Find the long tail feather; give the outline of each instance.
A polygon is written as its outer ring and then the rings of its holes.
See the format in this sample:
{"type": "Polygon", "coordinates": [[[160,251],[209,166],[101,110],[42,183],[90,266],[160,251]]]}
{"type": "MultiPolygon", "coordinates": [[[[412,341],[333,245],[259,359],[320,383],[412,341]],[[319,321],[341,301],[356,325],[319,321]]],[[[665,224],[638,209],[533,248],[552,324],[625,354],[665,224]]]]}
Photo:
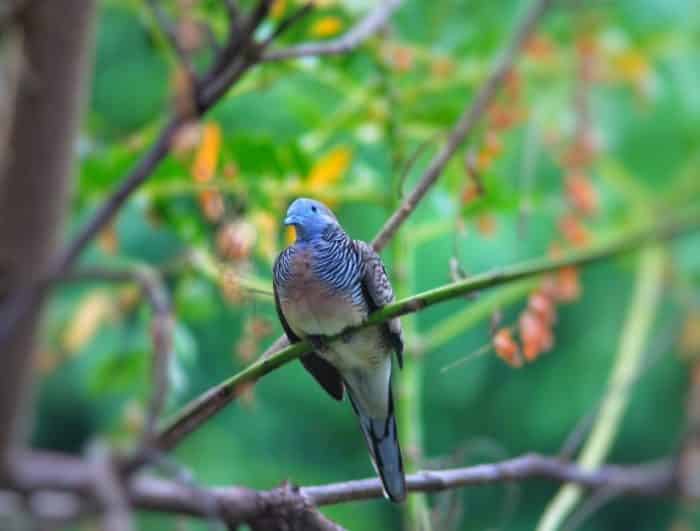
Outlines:
{"type": "Polygon", "coordinates": [[[393,405],[393,399],[389,389],[389,407],[388,416],[382,419],[372,418],[361,411],[352,395],[352,391],[348,387],[348,395],[352,405],[360,421],[360,425],[369,449],[373,464],[381,480],[386,497],[392,501],[399,503],[404,501],[406,496],[406,484],[393,405]]]}

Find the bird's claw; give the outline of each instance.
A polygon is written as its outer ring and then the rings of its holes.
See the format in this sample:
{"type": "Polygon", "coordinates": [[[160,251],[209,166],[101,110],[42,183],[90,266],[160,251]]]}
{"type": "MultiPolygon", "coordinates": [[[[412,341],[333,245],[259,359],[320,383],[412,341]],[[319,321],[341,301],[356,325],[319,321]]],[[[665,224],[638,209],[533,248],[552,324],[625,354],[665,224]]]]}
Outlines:
{"type": "Polygon", "coordinates": [[[312,346],[315,351],[320,352],[324,351],[327,346],[327,341],[325,337],[320,335],[310,335],[306,337],[312,346]]]}

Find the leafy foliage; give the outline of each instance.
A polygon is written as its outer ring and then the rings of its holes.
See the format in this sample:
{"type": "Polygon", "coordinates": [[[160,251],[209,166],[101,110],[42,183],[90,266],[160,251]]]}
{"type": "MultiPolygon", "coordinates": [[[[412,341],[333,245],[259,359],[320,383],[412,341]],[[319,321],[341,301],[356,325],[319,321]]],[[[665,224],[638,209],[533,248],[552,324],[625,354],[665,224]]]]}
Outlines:
{"type": "MultiPolygon", "coordinates": [[[[524,3],[507,0],[471,2],[407,0],[386,32],[348,56],[265,64],[246,77],[205,120],[180,131],[173,151],[89,252],[84,262],[116,267],[143,262],[163,270],[177,318],[169,411],[250,362],[281,332],[268,294],[271,262],[286,240],[278,224],[289,201],[299,195],[312,195],[330,204],[353,237],[369,240],[405,192],[410,189],[484,79],[524,3]]],[[[700,16],[693,0],[622,1],[556,10],[528,45],[476,135],[448,165],[438,184],[403,228],[405,245],[383,253],[394,278],[410,268],[415,290],[429,289],[461,274],[472,274],[557,250],[584,245],[699,200],[700,62],[700,16]]],[[[424,397],[420,413],[426,457],[467,464],[530,451],[555,452],[580,418],[596,410],[614,357],[631,290],[634,261],[624,258],[558,279],[569,296],[550,297],[544,284],[519,299],[503,310],[494,348],[503,357],[512,357],[519,340],[526,358],[508,367],[491,351],[445,372],[440,369],[492,343],[488,323],[458,329],[421,357],[424,397]]],[[[49,310],[40,368],[45,378],[36,438],[38,445],[76,451],[99,431],[126,445],[136,440],[150,383],[149,314],[139,293],[128,287],[62,288],[49,310]]],[[[296,364],[267,377],[185,443],[175,455],[203,483],[235,483],[268,489],[286,479],[304,485],[371,475],[356,423],[346,406],[332,403],[296,364]]],[[[141,2],[104,1],[101,8],[89,114],[84,128],[71,223],[76,227],[115,186],[153,139],[176,89],[176,59],[141,2]]],[[[687,343],[676,344],[678,325],[700,308],[700,241],[695,237],[672,247],[673,262],[662,309],[611,460],[630,463],[671,452],[681,434],[687,343]]],[[[469,488],[456,494],[462,508],[454,529],[532,529],[555,488],[530,483],[518,489],[518,504],[508,513],[505,487],[469,488]]],[[[589,519],[586,529],[659,529],[689,517],[670,504],[618,501],[589,519]]],[[[360,15],[354,2],[327,2],[284,39],[288,43],[331,37],[347,29],[360,15]]],[[[327,508],[327,515],[352,529],[391,529],[399,527],[399,509],[379,501],[327,508]]],[[[474,302],[460,299],[419,314],[408,355],[446,319],[474,302]]],[[[224,30],[222,2],[206,1],[183,13],[173,1],[169,12],[224,30]]],[[[172,529],[167,519],[144,515],[143,529],[172,529]]],[[[205,38],[200,35],[195,62],[208,61],[205,38]]],[[[277,0],[277,17],[295,4],[277,0]]]]}

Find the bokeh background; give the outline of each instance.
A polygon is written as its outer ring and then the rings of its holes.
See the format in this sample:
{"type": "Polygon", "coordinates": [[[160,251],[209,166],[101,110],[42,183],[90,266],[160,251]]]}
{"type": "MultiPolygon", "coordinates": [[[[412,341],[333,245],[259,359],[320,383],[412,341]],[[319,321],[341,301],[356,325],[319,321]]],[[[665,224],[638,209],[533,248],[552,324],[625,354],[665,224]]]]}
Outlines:
{"type": "MultiPolygon", "coordinates": [[[[83,263],[116,267],[143,263],[162,270],[175,307],[176,329],[168,412],[251,363],[281,332],[269,292],[272,260],[289,239],[279,223],[290,200],[303,194],[328,202],[352,237],[370,240],[418,177],[488,73],[529,2],[504,0],[406,1],[383,33],[346,56],[272,63],[254,69],[206,118],[182,131],[171,155],[139,191],[86,255],[83,263]]],[[[591,2],[561,1],[540,26],[478,129],[383,255],[399,292],[406,295],[504,265],[598,243],[642,223],[658,220],[700,197],[700,10],[693,0],[620,0],[591,2]]],[[[528,282],[439,305],[406,319],[408,369],[397,381],[405,453],[416,467],[457,466],[497,460],[531,451],[554,455],[582,418],[593,415],[605,391],[630,307],[638,261],[635,253],[558,277],[557,322],[538,334],[551,333],[552,350],[519,336],[517,324],[539,283],[528,282]],[[489,319],[500,308],[499,328],[515,326],[514,339],[533,358],[522,364],[508,343],[493,350],[489,319]]],[[[60,288],[50,302],[37,369],[42,375],[34,445],[79,453],[97,435],[128,448],[139,435],[149,388],[150,312],[135,287],[84,283],[60,288]]],[[[267,490],[286,480],[305,486],[373,475],[350,405],[332,402],[296,362],[267,376],[182,444],[172,457],[204,485],[240,484],[267,490]]],[[[74,190],[69,231],[79,226],[121,179],[152,140],[180,89],[178,63],[146,4],[137,0],[101,1],[89,103],[79,145],[79,179],[74,190]]],[[[630,400],[607,461],[630,464],[666,455],[677,449],[683,429],[689,360],[700,352],[700,238],[690,237],[665,247],[667,263],[661,299],[644,342],[642,368],[624,393],[630,400]]],[[[516,485],[479,486],[428,498],[436,529],[532,529],[559,487],[539,480],[516,485]]],[[[693,529],[696,510],[675,500],[616,499],[583,521],[581,529],[693,529]]],[[[327,0],[282,40],[287,44],[337,37],[370,8],[370,1],[327,0]]],[[[205,22],[218,34],[227,26],[221,1],[165,2],[202,65],[208,58],[205,22]]],[[[350,529],[401,529],[406,523],[400,508],[381,500],[326,507],[323,512],[350,529]]],[[[140,530],[174,530],[174,517],[141,514],[140,530]]],[[[296,6],[294,0],[276,1],[273,20],[296,6]]],[[[182,518],[177,529],[207,529],[207,524],[182,518]]]]}

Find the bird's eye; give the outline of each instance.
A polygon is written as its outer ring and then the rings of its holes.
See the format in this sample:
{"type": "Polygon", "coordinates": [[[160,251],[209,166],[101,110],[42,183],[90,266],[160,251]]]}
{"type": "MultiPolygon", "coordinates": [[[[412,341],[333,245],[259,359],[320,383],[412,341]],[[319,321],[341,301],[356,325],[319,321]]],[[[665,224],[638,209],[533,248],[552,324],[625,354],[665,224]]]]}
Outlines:
{"type": "Polygon", "coordinates": [[[316,213],[317,212],[317,208],[316,206],[312,206],[311,208],[312,212],[316,213]]]}

